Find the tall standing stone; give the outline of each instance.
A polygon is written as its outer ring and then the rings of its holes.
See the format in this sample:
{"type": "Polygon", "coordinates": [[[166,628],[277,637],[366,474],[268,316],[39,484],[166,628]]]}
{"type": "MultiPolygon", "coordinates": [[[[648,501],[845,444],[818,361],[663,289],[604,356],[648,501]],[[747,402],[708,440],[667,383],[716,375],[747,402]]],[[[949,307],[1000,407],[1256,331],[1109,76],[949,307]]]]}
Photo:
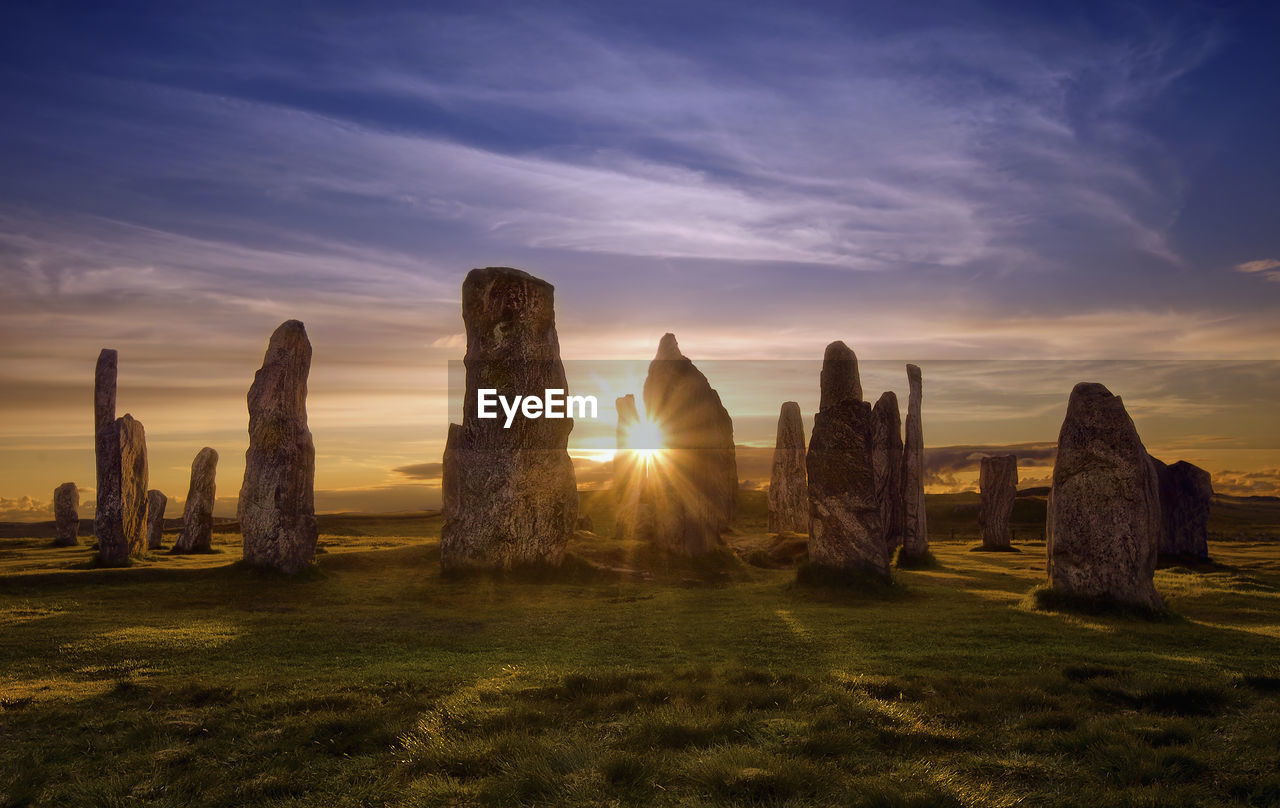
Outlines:
{"type": "Polygon", "coordinates": [[[457,507],[442,529],[441,562],[445,570],[473,568],[506,569],[524,565],[559,565],[577,520],[578,499],[574,470],[566,448],[573,419],[528,418],[518,413],[508,429],[502,419],[477,418],[478,389],[492,388],[501,396],[543,396],[548,388],[568,391],[555,325],[553,285],[522,271],[504,267],[490,267],[469,272],[462,286],[462,313],[467,336],[466,373],[463,419],[456,441],[457,507]]]}
{"type": "Polygon", "coordinates": [[[903,528],[903,542],[898,562],[918,562],[928,557],[929,553],[924,491],[924,458],[921,409],[922,405],[922,377],[920,367],[909,363],[906,367],[909,384],[909,397],[905,433],[902,480],[904,517],[903,528]]]}
{"type": "Polygon", "coordinates": [[[826,346],[820,378],[820,402],[819,409],[823,410],[847,400],[858,401],[863,400],[863,395],[857,359],[853,351],[842,341],[835,341],[826,346]]]}
{"type": "Polygon", "coordinates": [[[797,402],[790,401],[782,404],[778,420],[770,486],[768,492],[769,515],[768,530],[773,533],[809,533],[808,521],[809,513],[807,488],[805,436],[800,408],[797,402]]]}
{"type": "Polygon", "coordinates": [[[1015,455],[991,456],[981,458],[979,479],[980,499],[979,521],[982,534],[983,548],[989,550],[1010,550],[1012,537],[1011,520],[1018,484],[1017,459],[1015,455]]]}
{"type": "Polygon", "coordinates": [[[145,551],[147,539],[148,487],[148,465],[145,432],[141,423],[127,413],[117,420],[121,461],[121,509],[123,545],[118,546],[109,557],[99,543],[99,560],[106,566],[127,564],[130,556],[140,555],[145,551]]]}
{"type": "Polygon", "coordinates": [[[192,462],[188,492],[184,505],[182,532],[171,551],[176,554],[203,553],[210,552],[213,521],[213,511],[216,499],[216,472],[219,455],[212,447],[203,447],[192,462]]]}
{"type": "Polygon", "coordinates": [[[74,482],[66,482],[56,488],[54,492],[53,499],[55,522],[55,535],[54,546],[60,547],[78,545],[79,514],[78,512],[79,496],[78,488],[74,482]]]}
{"type": "Polygon", "coordinates": [[[147,535],[146,546],[148,550],[157,550],[162,548],[163,542],[164,517],[167,504],[167,496],[157,489],[147,490],[147,535]]]}
{"type": "Polygon", "coordinates": [[[294,574],[310,566],[314,558],[318,535],[314,511],[315,449],[307,421],[306,400],[312,348],[302,322],[290,319],[278,327],[271,337],[261,366],[248,393],[249,439],[244,477],[238,504],[238,516],[243,537],[243,557],[248,564],[294,574]]]}
{"type": "Polygon", "coordinates": [[[903,445],[899,407],[895,392],[886,391],[872,408],[872,463],[875,479],[877,500],[880,506],[882,528],[886,544],[891,554],[903,541],[904,508],[902,483],[903,463],[903,445]]]}
{"type": "Polygon", "coordinates": [[[663,434],[663,449],[646,468],[643,499],[652,508],[651,542],[661,550],[689,556],[705,555],[719,545],[721,532],[728,528],[736,515],[738,482],[732,419],[703,373],[682,353],[673,334],[663,336],[644,383],[643,394],[646,415],[663,434]]]}
{"type": "Polygon", "coordinates": [[[889,549],[885,541],[873,462],[872,406],[860,399],[860,389],[854,394],[853,385],[848,383],[848,359],[853,355],[843,343],[833,343],[826,351],[821,379],[823,405],[815,417],[806,458],[809,508],[809,559],[816,566],[847,573],[868,574],[886,581],[890,580],[889,549]]]}
{"type": "Polygon", "coordinates": [[[95,373],[94,409],[96,476],[96,504],[94,522],[94,532],[99,548],[99,562],[108,565],[119,565],[127,563],[129,552],[122,521],[120,432],[116,421],[117,351],[103,348],[98,358],[95,373]]]}
{"type": "Polygon", "coordinates": [[[1080,383],[1073,388],[1059,436],[1047,514],[1048,575],[1053,590],[1071,596],[1155,608],[1162,604],[1153,584],[1161,527],[1161,514],[1157,473],[1122,402],[1100,383],[1080,383]]]}
{"type": "Polygon", "coordinates": [[[1185,461],[1180,461],[1167,465],[1153,457],[1152,461],[1158,476],[1162,518],[1162,530],[1158,553],[1161,559],[1192,561],[1203,561],[1209,558],[1207,543],[1209,510],[1213,492],[1211,477],[1208,471],[1185,461]]]}

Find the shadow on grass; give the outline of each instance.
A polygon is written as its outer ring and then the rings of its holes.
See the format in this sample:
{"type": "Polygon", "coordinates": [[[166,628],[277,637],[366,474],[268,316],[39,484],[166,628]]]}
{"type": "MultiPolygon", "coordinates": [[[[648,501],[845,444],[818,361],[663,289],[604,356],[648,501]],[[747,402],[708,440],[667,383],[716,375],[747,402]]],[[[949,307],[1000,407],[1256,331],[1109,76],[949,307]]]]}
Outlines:
{"type": "Polygon", "coordinates": [[[969,548],[969,552],[1002,553],[1019,553],[1023,552],[1019,548],[1011,546],[1005,547],[988,547],[982,544],[978,544],[969,548]]]}
{"type": "Polygon", "coordinates": [[[808,594],[819,594],[825,598],[846,601],[880,601],[901,599],[910,593],[909,588],[892,580],[886,580],[871,572],[835,569],[805,561],[797,567],[795,580],[791,585],[792,590],[808,594]]]}
{"type": "Polygon", "coordinates": [[[1021,604],[1034,611],[1070,613],[1141,620],[1151,622],[1183,622],[1183,618],[1166,607],[1155,608],[1120,601],[1107,596],[1085,596],[1063,593],[1046,584],[1041,584],[1031,589],[1021,604]]]}
{"type": "Polygon", "coordinates": [[[942,569],[943,566],[932,552],[927,550],[921,554],[908,554],[899,549],[895,563],[898,568],[915,570],[934,569],[942,569]]]}

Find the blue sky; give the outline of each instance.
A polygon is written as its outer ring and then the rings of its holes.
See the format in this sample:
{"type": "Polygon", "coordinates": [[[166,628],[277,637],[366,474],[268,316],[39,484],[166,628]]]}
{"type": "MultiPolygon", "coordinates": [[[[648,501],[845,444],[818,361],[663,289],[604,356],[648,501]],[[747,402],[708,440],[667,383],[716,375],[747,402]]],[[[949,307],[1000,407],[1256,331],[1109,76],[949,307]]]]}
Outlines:
{"type": "Polygon", "coordinates": [[[460,355],[459,285],[470,266],[517,265],[556,283],[561,340],[567,357],[649,357],[662,333],[673,330],[693,358],[812,358],[837,337],[868,358],[1277,358],[1280,335],[1280,227],[1275,226],[1280,120],[1280,14],[1272,3],[1027,4],[705,3],[430,3],[292,4],[38,4],[8,13],[0,32],[0,226],[1,450],[0,497],[47,497],[88,435],[83,393],[99,347],[121,350],[121,406],[145,420],[161,473],[179,481],[203,441],[243,441],[243,394],[273,326],[293,316],[306,321],[316,347],[312,415],[321,448],[320,484],[349,491],[386,485],[390,468],[437,457],[444,433],[444,362],[460,355]]]}

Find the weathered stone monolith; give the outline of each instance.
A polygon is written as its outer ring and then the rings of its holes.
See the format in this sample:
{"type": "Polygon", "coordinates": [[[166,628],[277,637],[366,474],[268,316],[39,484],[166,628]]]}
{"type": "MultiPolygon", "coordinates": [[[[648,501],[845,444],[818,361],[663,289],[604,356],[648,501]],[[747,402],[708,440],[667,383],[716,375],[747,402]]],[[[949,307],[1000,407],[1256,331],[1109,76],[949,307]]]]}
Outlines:
{"type": "Polygon", "coordinates": [[[59,547],[74,546],[78,544],[79,517],[78,509],[79,503],[79,495],[78,488],[74,482],[66,482],[56,488],[53,497],[53,502],[55,521],[55,536],[54,545],[59,547]]]}
{"type": "Polygon", "coordinates": [[[99,560],[105,566],[115,566],[128,563],[129,556],[141,555],[145,551],[147,539],[148,487],[148,465],[145,432],[142,424],[127,413],[117,420],[121,458],[121,505],[122,533],[125,544],[116,548],[116,552],[123,550],[124,555],[113,554],[108,557],[99,543],[99,560]]]}
{"type": "Polygon", "coordinates": [[[772,533],[808,533],[809,511],[805,463],[806,447],[802,416],[797,402],[790,401],[782,404],[778,420],[770,485],[768,492],[769,517],[768,530],[772,533]]]}
{"type": "Polygon", "coordinates": [[[468,569],[509,569],[521,566],[559,566],[577,520],[578,499],[574,470],[566,448],[573,421],[569,418],[531,418],[517,413],[508,429],[504,419],[477,418],[478,389],[495,389],[500,396],[544,396],[547,389],[568,390],[555,324],[554,286],[525,272],[503,266],[471,270],[462,286],[462,308],[467,340],[463,421],[455,442],[458,506],[442,528],[441,562],[446,571],[468,569]]]}
{"type": "Polygon", "coordinates": [[[835,341],[826,346],[820,378],[820,405],[818,409],[823,410],[847,400],[861,401],[863,395],[856,355],[843,341],[835,341]]]}
{"type": "Polygon", "coordinates": [[[655,546],[667,552],[693,556],[706,554],[719,545],[721,532],[728,528],[736,515],[738,482],[732,419],[707,379],[681,351],[673,333],[663,336],[644,383],[643,394],[646,416],[663,434],[663,449],[646,465],[643,499],[652,508],[652,528],[649,538],[655,546]]]}
{"type": "Polygon", "coordinates": [[[979,524],[982,536],[982,547],[987,550],[1010,550],[1012,537],[1011,522],[1018,482],[1017,459],[1015,455],[981,457],[979,482],[980,494],[979,524]]]}
{"type": "Polygon", "coordinates": [[[1203,561],[1208,560],[1207,530],[1210,505],[1213,493],[1211,476],[1208,471],[1183,460],[1168,465],[1152,457],[1158,476],[1162,518],[1162,531],[1158,552],[1160,560],[1203,561]]]}
{"type": "Polygon", "coordinates": [[[206,553],[211,551],[213,518],[213,513],[216,497],[216,471],[219,455],[212,447],[203,447],[192,462],[188,493],[184,506],[182,531],[171,552],[177,554],[206,553]]]}
{"type": "Polygon", "coordinates": [[[314,511],[315,449],[307,421],[306,398],[312,348],[302,322],[290,319],[278,327],[270,338],[261,369],[257,372],[247,397],[249,416],[249,445],[237,512],[243,538],[243,559],[250,565],[294,575],[310,566],[314,559],[318,535],[314,511]]]}
{"type": "Polygon", "coordinates": [[[1122,402],[1100,383],[1080,383],[1073,388],[1059,436],[1048,505],[1047,528],[1048,575],[1053,590],[1071,597],[1156,608],[1162,604],[1153,584],[1161,527],[1161,516],[1157,473],[1122,402]]]}
{"type": "Polygon", "coordinates": [[[909,363],[906,367],[909,384],[909,397],[905,431],[902,478],[904,519],[902,548],[899,554],[899,563],[919,563],[929,557],[928,537],[924,495],[924,457],[922,427],[922,377],[920,367],[909,363]]]}
{"type": "Polygon", "coordinates": [[[162,548],[163,543],[164,516],[167,505],[167,496],[157,489],[147,490],[147,509],[146,546],[148,550],[157,550],[162,548]]]}
{"type": "Polygon", "coordinates": [[[899,407],[895,392],[886,391],[872,408],[872,463],[875,479],[877,500],[880,506],[882,531],[890,555],[903,542],[904,509],[902,481],[903,465],[903,445],[899,407]]]}
{"type": "Polygon", "coordinates": [[[99,548],[99,562],[105,565],[122,565],[128,563],[129,551],[122,520],[120,431],[116,421],[117,351],[103,348],[98,358],[95,373],[94,408],[96,473],[96,504],[94,520],[94,532],[99,548]]]}

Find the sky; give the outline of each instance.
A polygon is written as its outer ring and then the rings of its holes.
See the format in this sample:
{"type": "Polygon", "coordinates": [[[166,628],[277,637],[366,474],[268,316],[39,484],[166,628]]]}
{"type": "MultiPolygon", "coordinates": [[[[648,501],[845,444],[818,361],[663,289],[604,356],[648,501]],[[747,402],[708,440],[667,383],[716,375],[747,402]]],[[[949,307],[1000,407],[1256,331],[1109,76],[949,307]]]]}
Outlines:
{"type": "MultiPolygon", "coordinates": [[[[668,330],[696,362],[816,361],[829,341],[843,338],[905,403],[905,382],[887,370],[913,360],[926,370],[925,443],[939,450],[934,491],[956,485],[973,447],[1052,444],[1071,385],[1093,370],[1125,399],[1151,449],[1204,463],[1223,492],[1280,494],[1280,445],[1271,429],[1280,347],[1280,227],[1275,226],[1280,169],[1280,9],[1273,3],[938,3],[271,3],[43,3],[8,12],[0,36],[0,519],[48,518],[52,488],[72,479],[92,501],[92,375],[101,347],[120,351],[119,410],[146,425],[152,480],[180,508],[192,458],[204,444],[219,449],[219,513],[233,513],[247,444],[245,396],[273,328],[288,318],[304,320],[314,347],[308,412],[317,447],[318,510],[396,510],[438,503],[438,464],[449,415],[448,362],[463,355],[460,284],[471,266],[515,265],[555,284],[559,337],[566,360],[648,360],[668,330]],[[963,409],[964,391],[996,376],[1005,407],[963,409]]],[[[778,398],[815,399],[816,377],[743,408],[736,435],[746,448],[767,447],[778,398]]],[[[573,446],[586,465],[603,451],[584,424],[573,446]]],[[[726,391],[743,379],[703,369],[726,391]]]]}

